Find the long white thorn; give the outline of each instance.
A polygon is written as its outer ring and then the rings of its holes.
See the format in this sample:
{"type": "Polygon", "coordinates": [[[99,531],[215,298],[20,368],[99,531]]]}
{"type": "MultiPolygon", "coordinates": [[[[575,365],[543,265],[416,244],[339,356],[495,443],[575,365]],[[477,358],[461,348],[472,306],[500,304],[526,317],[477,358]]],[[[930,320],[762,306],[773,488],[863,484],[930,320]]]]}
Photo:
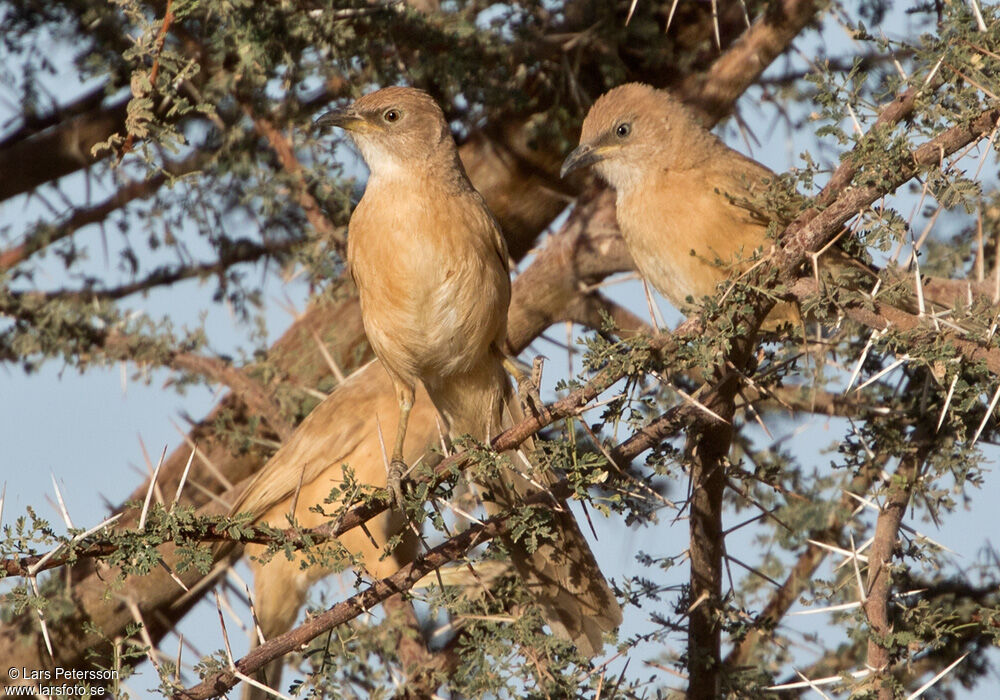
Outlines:
{"type": "Polygon", "coordinates": [[[796,674],[801,678],[802,678],[804,682],[808,683],[809,687],[821,696],[825,700],[831,700],[830,696],[825,693],[811,680],[806,677],[806,676],[796,669],[795,670],[796,674]]]}
{"type": "Polygon", "coordinates": [[[922,281],[919,266],[916,256],[914,256],[914,262],[915,286],[917,294],[918,308],[918,313],[919,317],[924,317],[926,314],[925,302],[922,281]]]}
{"type": "MultiPolygon", "coordinates": [[[[958,554],[944,545],[927,536],[905,523],[900,523],[900,528],[916,537],[942,550],[954,554],[958,554]]],[[[881,511],[880,505],[864,497],[842,489],[843,493],[860,502],[863,507],[867,507],[877,513],[881,511]]],[[[859,551],[863,551],[871,541],[870,539],[859,551]]]]}
{"type": "Polygon", "coordinates": [[[931,82],[938,71],[944,60],[944,56],[942,56],[935,65],[925,80],[922,89],[926,88],[931,82]]]}
{"type": "Polygon", "coordinates": [[[61,515],[67,528],[73,529],[74,527],[56,478],[54,472],[51,472],[51,479],[55,492],[57,501],[61,515]]]}
{"type": "Polygon", "coordinates": [[[178,648],[175,663],[174,682],[180,684],[180,676],[182,665],[181,666],[182,656],[182,652],[184,644],[184,637],[183,633],[178,633],[178,648]]]}
{"type": "Polygon", "coordinates": [[[909,354],[904,354],[904,355],[891,364],[874,375],[857,387],[855,391],[860,391],[867,386],[875,382],[882,377],[888,374],[901,365],[910,360],[909,354]]]}
{"type": "Polygon", "coordinates": [[[225,623],[221,599],[217,587],[213,592],[215,597],[215,601],[219,618],[219,620],[223,636],[224,648],[229,666],[231,670],[236,671],[235,664],[228,636],[228,632],[225,623]]]}
{"type": "Polygon", "coordinates": [[[659,310],[651,291],[649,283],[644,276],[641,279],[651,323],[656,334],[660,334],[660,328],[665,325],[662,316],[659,312],[659,310]]]}
{"type": "MultiPolygon", "coordinates": [[[[35,611],[39,621],[41,631],[45,645],[51,660],[55,659],[52,645],[47,625],[43,614],[41,610],[36,607],[35,611]]],[[[40,598],[41,596],[37,583],[36,576],[29,576],[28,579],[35,596],[40,598]]]]}
{"type": "Polygon", "coordinates": [[[444,499],[435,498],[435,501],[453,512],[457,515],[467,520],[471,523],[478,525],[483,525],[483,521],[479,519],[457,506],[444,499]]]}
{"type": "Polygon", "coordinates": [[[664,33],[668,32],[672,22],[679,0],[673,0],[671,6],[668,16],[667,22],[665,28],[664,33]]]}
{"type": "MultiPolygon", "coordinates": [[[[786,613],[790,616],[800,616],[843,611],[860,607],[860,603],[855,601],[847,603],[829,606],[825,606],[821,608],[803,610],[786,613]]],[[[928,589],[917,589],[915,590],[894,594],[892,598],[900,598],[918,594],[928,589]]]]}
{"type": "Polygon", "coordinates": [[[718,414],[713,411],[690,395],[678,387],[669,384],[671,387],[682,399],[691,404],[696,408],[702,411],[708,415],[725,424],[729,425],[731,423],[718,414]]]}
{"type": "Polygon", "coordinates": [[[967,652],[960,657],[912,694],[907,697],[907,700],[915,700],[921,696],[923,692],[933,686],[936,682],[942,678],[969,655],[970,652],[967,652]]]}
{"type": "Polygon", "coordinates": [[[864,556],[855,551],[855,552],[831,545],[812,539],[807,539],[808,542],[816,546],[836,554],[843,556],[848,560],[854,558],[858,558],[865,562],[869,560],[864,556]]]}
{"type": "Polygon", "coordinates": [[[638,0],[632,0],[627,15],[625,22],[625,26],[628,26],[632,18],[638,3],[638,0]]]}
{"type": "Polygon", "coordinates": [[[987,33],[988,29],[983,17],[977,0],[969,0],[976,20],[978,31],[981,33],[987,33]]]}
{"type": "Polygon", "coordinates": [[[867,599],[864,585],[861,577],[860,568],[858,565],[858,554],[854,542],[853,533],[849,534],[852,553],[852,560],[859,592],[860,604],[864,604],[867,599]]]}
{"type": "Polygon", "coordinates": [[[845,387],[844,394],[846,395],[850,390],[860,373],[864,363],[874,343],[882,333],[876,328],[872,333],[861,354],[855,366],[847,386],[845,387]]]}
{"type": "Polygon", "coordinates": [[[192,447],[192,449],[178,485],[175,495],[173,506],[179,503],[180,498],[196,453],[196,448],[192,447]]]}
{"type": "Polygon", "coordinates": [[[214,464],[202,450],[198,449],[192,438],[171,419],[171,424],[180,436],[182,440],[192,448],[200,459],[202,463],[206,468],[226,490],[232,489],[234,485],[228,480],[218,466],[214,464]]]}
{"type": "Polygon", "coordinates": [[[149,507],[156,484],[157,478],[167,450],[167,446],[165,445],[150,480],[150,484],[145,497],[138,525],[139,531],[144,530],[149,507]]]}
{"type": "Polygon", "coordinates": [[[122,598],[127,606],[134,621],[139,628],[141,638],[143,642],[147,647],[146,651],[147,657],[151,664],[158,673],[160,673],[160,667],[155,656],[157,650],[153,642],[149,633],[148,628],[144,621],[140,610],[136,602],[130,598],[122,598]]]}
{"type": "Polygon", "coordinates": [[[249,587],[244,583],[248,604],[250,611],[255,633],[259,644],[262,645],[266,642],[257,614],[253,598],[249,587]]]}
{"type": "Polygon", "coordinates": [[[857,547],[855,552],[846,558],[834,568],[838,571],[849,563],[853,563],[855,560],[859,560],[863,562],[868,562],[868,557],[861,553],[865,551],[874,543],[874,537],[867,539],[860,547],[857,547]]]}
{"type": "Polygon", "coordinates": [[[971,442],[971,445],[975,445],[978,440],[995,408],[997,403],[1000,398],[1000,385],[998,385],[997,389],[992,398],[985,414],[971,442]]]}
{"type": "Polygon", "coordinates": [[[313,329],[312,333],[314,340],[324,360],[334,376],[338,385],[345,381],[345,375],[330,353],[317,332],[313,329]]]}
{"type": "Polygon", "coordinates": [[[947,414],[959,376],[957,373],[951,383],[937,424],[935,432],[939,431],[947,414]]]}
{"type": "MultiPolygon", "coordinates": [[[[808,682],[797,682],[771,686],[767,687],[766,690],[787,690],[807,688],[811,688],[815,686],[835,684],[843,681],[843,675],[831,676],[819,679],[815,679],[808,682]]],[[[857,680],[870,675],[871,671],[867,669],[851,672],[848,675],[857,680]]]]}
{"type": "Polygon", "coordinates": [[[275,689],[268,686],[244,674],[233,667],[230,669],[233,674],[242,681],[271,695],[282,700],[293,700],[290,696],[283,694],[275,689]]]}

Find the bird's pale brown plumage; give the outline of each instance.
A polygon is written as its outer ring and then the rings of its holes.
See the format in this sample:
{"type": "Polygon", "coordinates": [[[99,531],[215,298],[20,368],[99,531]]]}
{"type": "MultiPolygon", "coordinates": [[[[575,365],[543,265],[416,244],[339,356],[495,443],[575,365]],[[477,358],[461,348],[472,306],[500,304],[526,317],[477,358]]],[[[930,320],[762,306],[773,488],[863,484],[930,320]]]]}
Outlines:
{"type": "Polygon", "coordinates": [[[366,335],[395,385],[401,408],[392,457],[396,470],[402,469],[400,450],[416,382],[422,381],[453,431],[480,436],[498,432],[499,420],[502,351],[510,289],[506,247],[496,222],[463,171],[451,133],[439,107],[425,92],[393,86],[362,97],[348,109],[323,115],[317,124],[333,124],[349,131],[371,171],[364,195],[350,219],[347,260],[358,287],[366,335]],[[470,392],[457,386],[479,386],[482,406],[467,406],[470,392]]]}
{"type": "MultiPolygon", "coordinates": [[[[377,416],[392,414],[396,409],[396,398],[390,380],[378,362],[373,362],[351,375],[314,409],[258,473],[232,507],[231,513],[251,513],[257,522],[285,529],[290,515],[300,527],[312,528],[330,522],[327,516],[313,509],[320,504],[326,513],[335,513],[344,501],[325,503],[334,488],[346,489],[345,465],[353,472],[353,481],[366,487],[386,488],[386,472],[376,424],[377,416]]],[[[267,549],[263,545],[248,544],[244,550],[254,577],[254,599],[256,616],[265,640],[290,630],[312,584],[331,572],[331,568],[312,563],[306,567],[306,555],[300,554],[290,558],[279,552],[265,562],[260,559],[267,549]]],[[[357,527],[343,534],[335,543],[320,548],[341,547],[369,577],[377,579],[393,574],[416,555],[415,538],[404,527],[404,517],[397,511],[385,511],[367,522],[364,529],[357,527]],[[402,542],[391,552],[384,551],[387,543],[402,532],[402,542]]],[[[424,392],[418,388],[404,447],[404,458],[416,461],[438,438],[437,412],[424,392]]],[[[265,669],[259,680],[278,688],[282,665],[280,658],[265,669]]],[[[270,695],[248,684],[244,691],[244,700],[266,700],[270,695]]]]}
{"type": "MultiPolygon", "coordinates": [[[[416,385],[422,382],[452,436],[467,435],[486,442],[520,414],[502,362],[510,288],[506,246],[496,221],[466,175],[442,110],[426,93],[412,88],[391,87],[360,97],[351,107],[324,115],[316,124],[340,126],[349,132],[371,170],[365,192],[349,223],[348,261],[358,287],[366,334],[395,386],[400,408],[392,461],[396,471],[403,470],[402,448],[416,385]]],[[[530,554],[518,543],[508,542],[514,565],[541,606],[553,631],[574,641],[582,653],[594,656],[603,646],[602,633],[620,625],[621,612],[566,502],[553,498],[556,542],[544,544],[530,554]]],[[[509,508],[554,478],[547,472],[534,473],[531,480],[512,469],[505,479],[482,484],[492,508],[509,508]]],[[[397,486],[396,503],[403,499],[397,486]]]]}
{"type": "MultiPolygon", "coordinates": [[[[584,121],[579,146],[565,159],[561,175],[590,165],[616,190],[616,214],[620,229],[636,265],[647,281],[681,311],[689,310],[706,296],[716,296],[719,284],[747,269],[755,255],[766,254],[774,242],[767,239],[769,217],[747,203],[766,189],[776,176],[766,167],[732,149],[705,128],[688,108],[667,92],[633,82],[610,90],[594,103],[584,121]]],[[[768,326],[799,318],[792,304],[778,304],[768,317],[768,326]]]]}

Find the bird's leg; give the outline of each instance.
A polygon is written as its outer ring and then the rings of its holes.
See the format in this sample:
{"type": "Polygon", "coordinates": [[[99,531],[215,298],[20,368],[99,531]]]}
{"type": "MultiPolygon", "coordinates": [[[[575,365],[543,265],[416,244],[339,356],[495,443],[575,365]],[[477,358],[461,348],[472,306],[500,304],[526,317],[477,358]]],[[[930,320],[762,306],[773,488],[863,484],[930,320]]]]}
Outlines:
{"type": "Polygon", "coordinates": [[[506,370],[512,375],[517,386],[517,392],[524,414],[536,416],[542,415],[545,408],[540,396],[539,390],[541,378],[541,370],[544,359],[541,355],[535,358],[529,375],[527,369],[518,361],[504,354],[503,363],[506,370]]]}
{"type": "Polygon", "coordinates": [[[414,399],[414,388],[406,386],[398,386],[397,391],[400,410],[395,442],[387,474],[387,486],[393,506],[404,512],[404,507],[402,479],[408,469],[403,456],[403,449],[408,420],[414,399]]]}

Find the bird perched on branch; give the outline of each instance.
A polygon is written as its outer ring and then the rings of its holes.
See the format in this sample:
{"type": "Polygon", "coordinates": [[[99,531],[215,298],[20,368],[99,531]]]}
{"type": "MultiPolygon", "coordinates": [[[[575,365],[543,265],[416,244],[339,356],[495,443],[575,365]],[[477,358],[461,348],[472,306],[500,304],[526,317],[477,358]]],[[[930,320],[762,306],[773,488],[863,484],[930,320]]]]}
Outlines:
{"type": "MultiPolygon", "coordinates": [[[[399,418],[392,453],[390,484],[397,506],[402,502],[400,476],[404,471],[403,447],[416,385],[422,382],[452,436],[466,435],[485,443],[519,416],[519,408],[505,370],[503,353],[510,288],[507,248],[498,225],[466,175],[442,110],[427,93],[407,87],[389,87],[359,98],[352,106],[324,114],[315,124],[338,126],[348,131],[371,170],[365,192],[349,221],[348,263],[357,284],[366,334],[393,384],[399,405],[399,418]]],[[[551,511],[555,541],[546,542],[530,555],[520,543],[508,542],[513,563],[544,612],[552,630],[574,641],[582,653],[594,656],[603,646],[601,635],[621,623],[620,610],[566,502],[553,498],[551,511]]],[[[554,478],[546,472],[527,477],[512,469],[503,478],[484,484],[484,500],[501,509],[515,507],[525,496],[549,485],[554,478]]]]}
{"type": "MultiPolygon", "coordinates": [[[[300,527],[311,528],[330,522],[330,515],[359,495],[358,490],[386,487],[384,460],[375,421],[395,409],[394,391],[379,363],[373,362],[351,375],[308,415],[292,435],[257,474],[231,509],[231,513],[251,513],[255,521],[279,528],[288,528],[290,515],[300,527]],[[342,492],[339,499],[331,503],[325,502],[335,487],[342,492]],[[345,465],[351,470],[350,480],[344,469],[345,465]],[[324,513],[314,510],[320,504],[324,513]]],[[[264,562],[261,558],[267,547],[248,543],[244,550],[254,577],[254,602],[257,621],[266,641],[292,628],[310,586],[338,567],[335,557],[328,566],[312,563],[306,567],[306,555],[298,553],[292,559],[280,552],[264,562]]],[[[399,511],[385,510],[364,525],[347,531],[334,542],[318,549],[338,549],[348,555],[359,569],[375,580],[390,576],[416,555],[416,537],[404,528],[404,517],[399,511]],[[404,537],[393,551],[386,551],[387,542],[402,532],[404,537]]],[[[424,392],[418,390],[403,454],[411,460],[417,460],[438,438],[437,413],[424,392]]],[[[261,679],[272,687],[278,687],[283,663],[280,659],[267,666],[261,679]]],[[[265,700],[270,696],[249,684],[245,689],[244,700],[265,700]]]]}
{"type": "MultiPolygon", "coordinates": [[[[687,310],[706,296],[716,296],[719,284],[750,268],[755,252],[766,252],[773,243],[766,238],[771,217],[751,203],[777,178],[768,168],[732,149],[705,128],[688,108],[667,92],[634,82],[610,90],[595,102],[583,122],[579,146],[564,160],[561,176],[590,165],[617,191],[616,211],[619,227],[640,274],[678,309],[687,310]]],[[[767,327],[800,318],[795,305],[780,302],[769,314],[767,327]]]]}
{"type": "MultiPolygon", "coordinates": [[[[256,521],[280,528],[288,527],[288,517],[293,515],[298,526],[309,528],[325,524],[329,517],[312,509],[318,504],[329,514],[359,495],[350,493],[350,484],[357,484],[360,489],[385,488],[386,474],[375,422],[378,415],[391,412],[396,407],[392,388],[378,362],[372,362],[350,376],[312,411],[258,473],[231,509],[231,513],[251,513],[256,521]],[[343,492],[340,501],[328,504],[324,502],[335,486],[343,492]],[[352,471],[350,481],[344,471],[345,465],[352,471]]],[[[265,563],[256,560],[266,549],[264,545],[249,544],[245,547],[255,579],[255,609],[266,640],[290,629],[310,585],[330,572],[320,567],[302,568],[300,559],[291,560],[280,554],[265,563]]],[[[372,578],[386,578],[415,557],[413,538],[407,539],[393,552],[384,551],[386,543],[404,529],[404,518],[399,511],[385,510],[360,527],[347,531],[337,541],[372,578]]],[[[415,404],[404,454],[414,461],[438,438],[436,411],[424,393],[415,404]]]]}

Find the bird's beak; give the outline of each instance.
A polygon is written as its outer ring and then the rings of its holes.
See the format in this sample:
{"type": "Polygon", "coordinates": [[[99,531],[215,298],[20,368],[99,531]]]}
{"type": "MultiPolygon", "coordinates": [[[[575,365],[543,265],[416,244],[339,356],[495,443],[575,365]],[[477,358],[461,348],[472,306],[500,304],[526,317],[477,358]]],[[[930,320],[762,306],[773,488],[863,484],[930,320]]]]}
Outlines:
{"type": "Polygon", "coordinates": [[[331,126],[339,127],[349,131],[360,131],[367,122],[361,115],[348,108],[328,111],[319,117],[314,123],[314,128],[321,128],[331,126]]]}
{"type": "Polygon", "coordinates": [[[582,144],[570,153],[563,163],[560,172],[560,177],[565,178],[569,173],[582,168],[590,166],[604,159],[606,155],[607,148],[597,147],[588,144],[582,144]]]}

